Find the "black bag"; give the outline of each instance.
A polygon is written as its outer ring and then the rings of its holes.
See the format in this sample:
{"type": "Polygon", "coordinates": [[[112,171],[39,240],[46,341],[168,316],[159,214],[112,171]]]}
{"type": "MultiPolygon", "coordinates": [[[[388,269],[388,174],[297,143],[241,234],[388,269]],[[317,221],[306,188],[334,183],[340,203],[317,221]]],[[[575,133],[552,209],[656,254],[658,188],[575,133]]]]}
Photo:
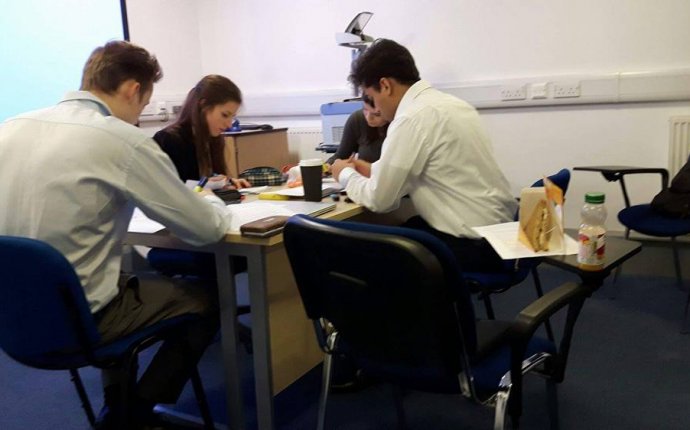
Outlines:
{"type": "Polygon", "coordinates": [[[663,190],[654,197],[651,203],[652,209],[662,214],[675,218],[686,218],[690,217],[690,158],[672,180],[669,188],[663,190]]]}

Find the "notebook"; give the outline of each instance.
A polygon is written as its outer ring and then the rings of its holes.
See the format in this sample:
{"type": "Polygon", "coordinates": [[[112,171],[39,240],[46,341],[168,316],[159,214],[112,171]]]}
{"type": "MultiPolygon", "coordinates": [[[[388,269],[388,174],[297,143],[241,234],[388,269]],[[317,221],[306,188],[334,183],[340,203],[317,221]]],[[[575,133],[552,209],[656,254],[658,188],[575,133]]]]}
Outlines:
{"type": "MultiPolygon", "coordinates": [[[[297,187],[291,188],[285,188],[280,190],[274,191],[272,193],[284,196],[302,198],[304,197],[304,188],[301,186],[297,187]]],[[[332,194],[340,192],[343,187],[336,183],[323,183],[322,186],[322,197],[327,197],[332,194]]]]}
{"type": "Polygon", "coordinates": [[[296,200],[275,201],[258,200],[236,205],[230,205],[226,207],[226,213],[230,220],[230,227],[229,232],[234,233],[239,233],[242,225],[262,218],[279,215],[290,216],[298,214],[304,214],[313,216],[317,216],[335,209],[337,204],[330,202],[311,202],[296,200]]]}

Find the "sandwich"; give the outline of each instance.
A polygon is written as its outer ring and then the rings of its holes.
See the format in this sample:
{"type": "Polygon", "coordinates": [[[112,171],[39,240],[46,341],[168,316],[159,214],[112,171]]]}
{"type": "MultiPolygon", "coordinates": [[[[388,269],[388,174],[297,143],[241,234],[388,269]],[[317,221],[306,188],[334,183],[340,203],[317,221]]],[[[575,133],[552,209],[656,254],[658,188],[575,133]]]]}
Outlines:
{"type": "Polygon", "coordinates": [[[551,212],[548,207],[546,199],[541,199],[535,206],[531,214],[524,224],[524,236],[527,240],[534,251],[549,251],[549,242],[551,238],[552,228],[552,223],[551,212]]]}

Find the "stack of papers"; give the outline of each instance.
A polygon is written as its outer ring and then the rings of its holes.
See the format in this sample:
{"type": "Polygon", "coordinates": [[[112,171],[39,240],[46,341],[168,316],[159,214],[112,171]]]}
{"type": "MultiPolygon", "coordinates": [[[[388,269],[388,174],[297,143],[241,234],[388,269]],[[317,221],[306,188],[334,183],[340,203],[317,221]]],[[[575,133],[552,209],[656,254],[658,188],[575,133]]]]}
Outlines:
{"type": "MultiPolygon", "coordinates": [[[[239,233],[241,225],[266,217],[280,215],[290,216],[298,214],[304,214],[316,216],[335,209],[336,204],[329,202],[317,202],[295,201],[287,200],[285,201],[256,201],[226,206],[225,212],[230,221],[229,233],[239,233]]],[[[127,231],[134,233],[154,233],[158,231],[163,230],[165,226],[147,217],[139,208],[135,209],[127,231]]]]}
{"type": "Polygon", "coordinates": [[[127,231],[134,233],[154,233],[158,231],[163,230],[165,226],[147,217],[139,208],[135,208],[127,231]]]}
{"type": "Polygon", "coordinates": [[[335,203],[323,202],[289,201],[264,201],[260,200],[234,205],[228,205],[225,210],[230,219],[230,232],[235,233],[239,233],[241,225],[267,217],[280,215],[289,216],[300,214],[304,214],[316,216],[335,209],[335,203]]]}
{"type": "MultiPolygon", "coordinates": [[[[292,197],[304,197],[304,188],[300,185],[299,187],[287,188],[272,192],[272,193],[285,196],[292,197]]],[[[322,191],[330,188],[331,189],[336,191],[336,192],[342,189],[342,187],[340,184],[334,182],[322,183],[322,191]]]]}

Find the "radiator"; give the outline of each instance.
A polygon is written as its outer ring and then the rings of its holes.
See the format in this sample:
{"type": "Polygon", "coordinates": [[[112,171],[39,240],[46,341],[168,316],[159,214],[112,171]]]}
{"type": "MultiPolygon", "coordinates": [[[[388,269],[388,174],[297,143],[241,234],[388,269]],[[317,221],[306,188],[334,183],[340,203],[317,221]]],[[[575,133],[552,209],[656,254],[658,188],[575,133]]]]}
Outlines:
{"type": "Polygon", "coordinates": [[[299,159],[318,158],[325,158],[325,154],[314,149],[323,142],[323,135],[321,129],[313,127],[315,128],[288,128],[288,144],[291,153],[296,153],[299,159]]]}
{"type": "Polygon", "coordinates": [[[668,167],[670,176],[672,179],[675,175],[686,162],[690,154],[690,116],[676,116],[670,118],[669,122],[670,126],[669,133],[670,138],[669,149],[669,163],[668,167]]]}

